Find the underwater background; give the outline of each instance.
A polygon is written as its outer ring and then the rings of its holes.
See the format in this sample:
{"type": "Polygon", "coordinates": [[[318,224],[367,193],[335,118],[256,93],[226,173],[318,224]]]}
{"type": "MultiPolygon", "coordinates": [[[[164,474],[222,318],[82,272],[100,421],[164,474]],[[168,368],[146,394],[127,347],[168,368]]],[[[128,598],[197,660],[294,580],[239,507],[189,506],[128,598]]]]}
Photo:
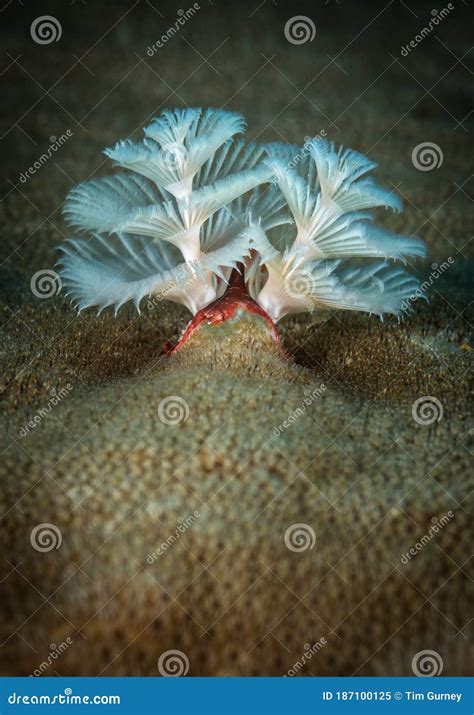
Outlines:
{"type": "Polygon", "coordinates": [[[12,2],[1,7],[1,175],[2,453],[0,475],[2,533],[0,662],[3,675],[416,675],[428,664],[434,674],[469,675],[473,659],[469,605],[472,601],[472,506],[470,388],[474,211],[472,207],[472,63],[469,4],[461,1],[436,6],[414,0],[364,3],[347,0],[311,2],[201,0],[193,4],[140,0],[125,2],[12,2]],[[75,314],[56,281],[57,246],[70,234],[60,214],[65,195],[76,182],[111,172],[102,149],[125,137],[140,138],[142,127],[163,110],[186,106],[221,107],[245,114],[248,140],[302,143],[307,136],[324,135],[377,161],[376,179],[402,194],[403,214],[380,212],[378,219],[391,231],[418,235],[428,243],[429,259],[417,270],[429,301],[419,300],[403,322],[340,311],[285,318],[278,327],[288,359],[251,326],[235,340],[225,332],[202,336],[173,358],[162,357],[163,342],[177,339],[190,317],[185,308],[169,302],[144,302],[141,315],[126,306],[115,319],[112,311],[75,314]],[[37,19],[46,16],[52,34],[43,35],[37,19]]]}

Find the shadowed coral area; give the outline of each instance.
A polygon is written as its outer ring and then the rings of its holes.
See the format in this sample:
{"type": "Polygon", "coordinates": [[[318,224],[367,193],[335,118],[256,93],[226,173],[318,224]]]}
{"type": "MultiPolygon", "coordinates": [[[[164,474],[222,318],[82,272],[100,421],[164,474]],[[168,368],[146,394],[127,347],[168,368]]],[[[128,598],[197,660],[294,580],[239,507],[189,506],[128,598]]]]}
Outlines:
{"type": "MultiPolygon", "coordinates": [[[[160,6],[163,19],[148,5],[117,4],[109,17],[94,19],[76,5],[63,16],[63,42],[49,48],[26,45],[20,61],[49,88],[79,56],[95,75],[94,81],[80,64],[56,88],[58,100],[84,126],[83,130],[48,96],[20,125],[40,146],[73,123],[74,137],[24,185],[15,178],[40,152],[27,138],[5,156],[6,173],[19,184],[2,201],[3,411],[6,426],[0,470],[3,548],[0,658],[2,674],[29,675],[47,661],[53,647],[71,638],[73,643],[41,672],[45,675],[158,675],[157,660],[167,650],[181,650],[189,662],[189,675],[283,675],[301,661],[307,645],[325,639],[324,647],[297,669],[300,675],[412,675],[412,656],[426,648],[441,654],[444,675],[468,675],[474,655],[467,639],[472,582],[470,515],[469,322],[472,217],[468,214],[469,137],[405,71],[384,52],[388,34],[394,54],[415,34],[421,22],[399,6],[381,10],[349,3],[300,7],[318,24],[317,41],[296,47],[284,39],[283,26],[301,8],[247,5],[238,10],[216,1],[205,7],[151,59],[145,50],[174,20],[178,6],[160,6]],[[164,106],[228,106],[249,116],[249,139],[296,141],[325,127],[331,138],[363,151],[379,163],[378,176],[406,196],[404,216],[380,217],[389,230],[420,235],[429,245],[430,261],[440,266],[451,256],[454,262],[429,287],[430,303],[416,302],[414,315],[400,322],[338,311],[289,317],[280,322],[281,345],[276,344],[257,318],[201,329],[171,358],[161,354],[165,340],[176,341],[191,316],[181,305],[144,300],[141,316],[126,306],[115,320],[112,312],[75,315],[64,297],[37,298],[29,287],[33,273],[54,265],[66,229],[59,216],[61,199],[75,182],[103,171],[99,151],[148,121],[164,106]],[[442,166],[433,172],[418,172],[411,162],[411,149],[425,139],[437,142],[445,152],[442,166]],[[53,524],[57,548],[35,549],[31,531],[40,524],[53,524]],[[414,410],[415,402],[426,395],[437,399],[442,411],[429,425],[414,410]],[[443,524],[410,558],[402,559],[437,524],[443,524]],[[292,541],[291,529],[302,524],[306,542],[292,541]],[[83,54],[117,21],[115,28],[85,56],[83,54]],[[51,51],[51,63],[39,63],[44,51],[51,51]],[[218,70],[204,64],[187,41],[218,70]]],[[[428,89],[456,61],[435,44],[419,47],[417,74],[428,89]]],[[[462,65],[440,84],[439,100],[460,120],[467,114],[462,65]]],[[[22,82],[32,83],[16,64],[11,68],[12,122],[24,113],[22,82]]],[[[462,58],[465,39],[447,19],[442,39],[462,58]]],[[[14,21],[28,28],[31,18],[18,14],[14,21]]],[[[435,269],[425,264],[420,277],[427,280],[435,269]]],[[[10,51],[15,55],[19,39],[12,36],[10,51]]]]}

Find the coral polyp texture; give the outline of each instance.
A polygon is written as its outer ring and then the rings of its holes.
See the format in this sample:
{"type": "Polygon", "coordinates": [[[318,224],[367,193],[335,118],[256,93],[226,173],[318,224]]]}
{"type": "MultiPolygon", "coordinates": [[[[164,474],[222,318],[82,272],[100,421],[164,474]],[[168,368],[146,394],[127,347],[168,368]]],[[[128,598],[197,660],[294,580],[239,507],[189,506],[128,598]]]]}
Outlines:
{"type": "Polygon", "coordinates": [[[232,315],[232,296],[236,295],[236,272],[242,275],[235,307],[259,312],[274,324],[286,315],[324,308],[364,311],[382,316],[407,311],[417,293],[418,281],[398,264],[425,255],[424,243],[417,238],[392,234],[374,223],[371,209],[381,206],[401,211],[399,196],[378,186],[368,174],[376,165],[357,151],[339,148],[322,136],[307,140],[303,148],[282,143],[256,144],[234,138],[245,130],[245,121],[241,115],[217,109],[185,109],[165,112],[145,128],[142,142],[122,141],[104,152],[121,170],[113,176],[87,181],[70,190],[63,211],[68,222],[82,233],[62,245],[61,278],[78,309],[113,306],[116,312],[129,300],[138,308],[145,295],[185,304],[198,322],[219,322],[232,315]],[[226,295],[226,312],[220,302],[226,295]]]}

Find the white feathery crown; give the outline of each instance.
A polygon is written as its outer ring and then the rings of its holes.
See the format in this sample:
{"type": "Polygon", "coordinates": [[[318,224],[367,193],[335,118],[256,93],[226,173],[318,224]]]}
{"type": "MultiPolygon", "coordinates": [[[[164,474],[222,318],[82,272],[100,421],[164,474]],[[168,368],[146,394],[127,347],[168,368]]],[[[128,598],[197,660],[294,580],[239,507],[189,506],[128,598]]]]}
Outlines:
{"type": "Polygon", "coordinates": [[[280,142],[260,146],[234,138],[246,128],[242,115],[218,109],[182,109],[165,112],[147,127],[142,142],[122,141],[104,153],[122,170],[106,178],[88,180],[70,190],[63,207],[66,220],[82,233],[61,246],[60,275],[78,309],[113,306],[116,312],[129,300],[139,309],[141,300],[148,295],[184,304],[194,314],[224,294],[233,268],[241,269],[250,295],[276,322],[287,314],[313,310],[319,307],[399,314],[416,293],[418,281],[393,262],[426,256],[423,241],[391,233],[374,224],[371,209],[381,206],[401,211],[399,196],[378,186],[367,174],[375,165],[360,153],[337,147],[321,136],[306,142],[304,149],[280,142]],[[362,266],[355,259],[367,259],[362,266]]]}

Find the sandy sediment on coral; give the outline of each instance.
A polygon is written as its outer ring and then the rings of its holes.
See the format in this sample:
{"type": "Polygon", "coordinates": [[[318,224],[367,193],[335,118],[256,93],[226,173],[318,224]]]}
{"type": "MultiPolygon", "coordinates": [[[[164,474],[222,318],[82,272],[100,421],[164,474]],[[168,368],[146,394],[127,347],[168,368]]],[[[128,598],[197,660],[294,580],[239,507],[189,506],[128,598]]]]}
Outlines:
{"type": "MultiPolygon", "coordinates": [[[[466,451],[452,442],[462,428],[464,416],[448,403],[450,366],[457,365],[453,395],[463,390],[464,350],[455,359],[416,345],[411,330],[393,325],[391,330],[368,321],[358,331],[357,348],[348,337],[339,370],[324,363],[324,355],[314,349],[314,365],[299,366],[257,329],[244,331],[235,344],[217,327],[213,339],[198,333],[175,357],[159,359],[134,375],[80,386],[71,378],[74,389],[34,430],[6,452],[2,472],[9,553],[19,572],[8,576],[4,606],[10,609],[5,638],[15,625],[40,654],[46,639],[58,643],[70,636],[75,642],[54,666],[62,674],[154,674],[159,653],[176,647],[188,655],[192,674],[284,674],[298,660],[306,644],[326,638],[324,658],[313,658],[303,671],[318,674],[350,673],[361,665],[360,674],[409,673],[411,660],[406,655],[432,645],[443,653],[449,673],[464,673],[468,652],[463,638],[452,639],[453,624],[460,628],[467,603],[465,563],[468,546],[468,516],[461,505],[467,489],[466,451]],[[409,371],[412,360],[430,360],[431,381],[424,388],[441,396],[447,412],[435,428],[416,425],[412,415],[413,397],[419,394],[417,370],[409,371]],[[33,523],[53,522],[62,533],[62,547],[23,562],[33,523]],[[400,557],[438,520],[452,510],[456,515],[424,552],[404,565],[400,557]],[[307,525],[315,546],[299,553],[288,549],[284,535],[295,522],[307,525]],[[397,383],[391,385],[386,372],[384,395],[377,388],[381,378],[374,369],[379,354],[399,364],[397,383]],[[373,648],[398,629],[389,646],[372,659],[373,648]],[[433,593],[444,618],[435,618],[426,597],[433,593]],[[181,535],[177,526],[194,514],[198,515],[181,535]],[[44,593],[54,593],[53,607],[43,602],[44,593]],[[178,532],[170,548],[161,547],[178,532]],[[453,445],[447,461],[443,459],[448,445],[453,445]],[[406,360],[406,370],[400,374],[400,360],[406,360]],[[219,345],[218,365],[212,362],[219,345]]],[[[15,653],[21,674],[34,670],[38,655],[12,638],[3,649],[7,659],[15,653]]],[[[338,328],[325,323],[318,328],[337,341],[338,328]]],[[[22,427],[17,414],[9,429],[13,435],[22,427]]]]}

